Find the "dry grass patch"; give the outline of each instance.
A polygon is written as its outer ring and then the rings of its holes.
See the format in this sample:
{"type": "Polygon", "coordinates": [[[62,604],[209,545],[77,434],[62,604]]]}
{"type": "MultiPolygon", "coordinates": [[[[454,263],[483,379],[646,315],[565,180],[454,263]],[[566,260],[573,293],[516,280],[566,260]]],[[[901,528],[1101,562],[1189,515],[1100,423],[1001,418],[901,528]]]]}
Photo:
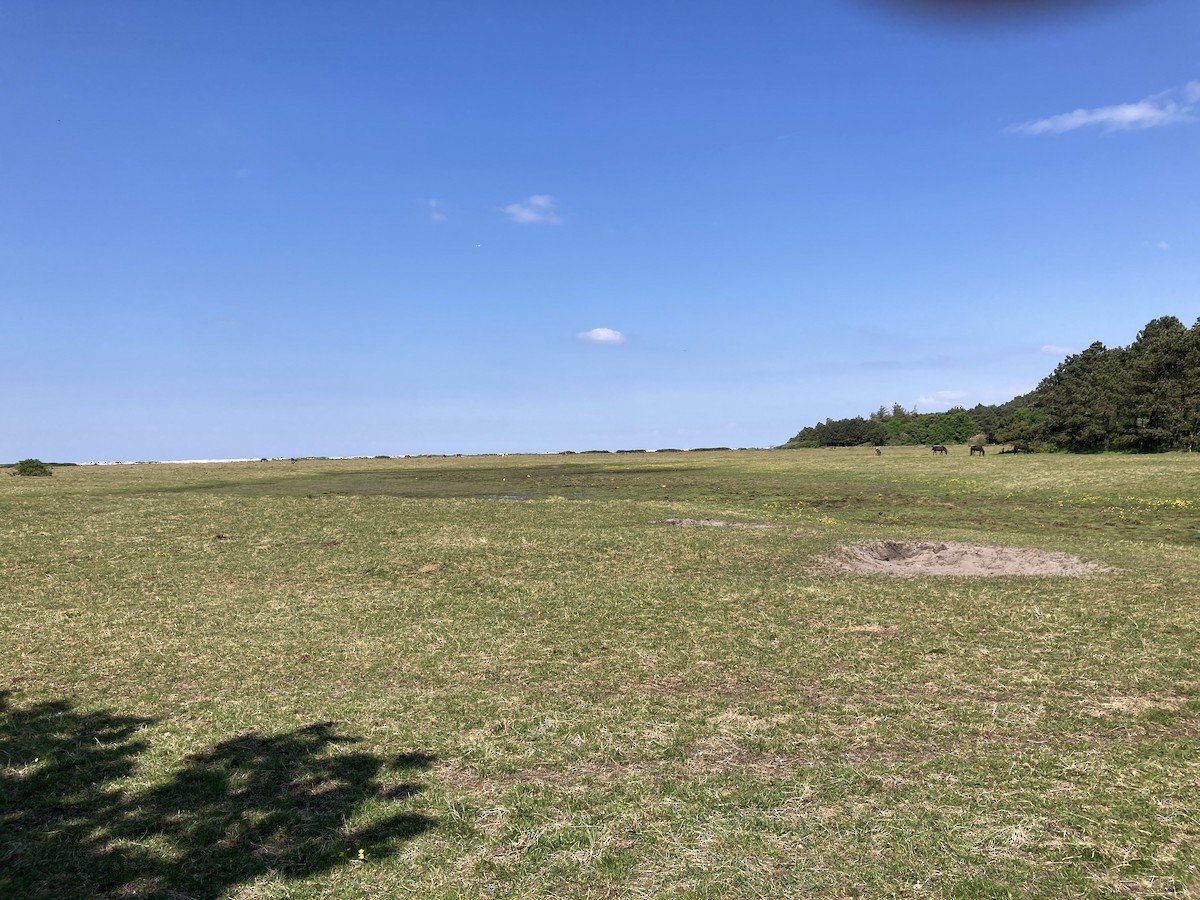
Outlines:
{"type": "Polygon", "coordinates": [[[766,529],[775,526],[765,523],[745,523],[714,519],[670,518],[665,520],[666,524],[677,527],[690,528],[702,527],[715,528],[766,529]]]}

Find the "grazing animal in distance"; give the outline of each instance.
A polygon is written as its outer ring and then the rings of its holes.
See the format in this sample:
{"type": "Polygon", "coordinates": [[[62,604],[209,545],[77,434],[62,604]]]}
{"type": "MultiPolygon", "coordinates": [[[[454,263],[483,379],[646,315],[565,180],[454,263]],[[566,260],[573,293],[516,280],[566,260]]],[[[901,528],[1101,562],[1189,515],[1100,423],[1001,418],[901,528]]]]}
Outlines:
{"type": "Polygon", "coordinates": [[[875,446],[874,448],[876,456],[881,456],[882,454],[882,448],[878,446],[875,446]]]}
{"type": "Polygon", "coordinates": [[[943,445],[934,445],[931,449],[934,454],[948,455],[948,449],[943,445]]]}
{"type": "Polygon", "coordinates": [[[1032,453],[1033,451],[1029,444],[1021,443],[1023,444],[1014,444],[1012,453],[1032,453]]]}
{"type": "Polygon", "coordinates": [[[985,448],[981,445],[972,445],[970,448],[970,455],[973,456],[977,453],[982,456],[985,455],[985,448]]]}

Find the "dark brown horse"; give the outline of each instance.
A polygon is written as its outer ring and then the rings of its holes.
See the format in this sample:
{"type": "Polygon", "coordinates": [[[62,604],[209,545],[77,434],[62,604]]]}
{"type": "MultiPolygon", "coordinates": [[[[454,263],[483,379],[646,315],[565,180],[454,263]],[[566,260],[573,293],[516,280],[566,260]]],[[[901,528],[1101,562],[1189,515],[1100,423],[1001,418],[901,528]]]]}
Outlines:
{"type": "Polygon", "coordinates": [[[934,454],[938,454],[947,455],[949,450],[943,445],[933,445],[931,449],[934,454]]]}
{"type": "Polygon", "coordinates": [[[985,448],[981,445],[972,445],[970,448],[970,455],[973,456],[977,454],[983,456],[985,455],[985,448]]]}

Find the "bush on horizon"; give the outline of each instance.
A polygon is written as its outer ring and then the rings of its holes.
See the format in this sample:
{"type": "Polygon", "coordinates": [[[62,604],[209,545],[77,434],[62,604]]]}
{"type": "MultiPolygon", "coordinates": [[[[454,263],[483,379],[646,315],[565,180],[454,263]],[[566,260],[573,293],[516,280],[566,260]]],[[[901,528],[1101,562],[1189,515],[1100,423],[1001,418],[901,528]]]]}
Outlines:
{"type": "Polygon", "coordinates": [[[52,476],[53,472],[49,465],[35,458],[29,458],[17,462],[10,474],[15,476],[19,475],[24,476],[52,476]]]}

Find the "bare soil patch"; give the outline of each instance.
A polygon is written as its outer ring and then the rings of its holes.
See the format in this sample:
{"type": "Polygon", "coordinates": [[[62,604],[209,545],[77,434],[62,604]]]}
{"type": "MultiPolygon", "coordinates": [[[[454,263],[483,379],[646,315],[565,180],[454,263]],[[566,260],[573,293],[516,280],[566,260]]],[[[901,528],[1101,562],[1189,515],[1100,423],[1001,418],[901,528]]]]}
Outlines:
{"type": "Polygon", "coordinates": [[[763,529],[773,527],[769,524],[761,523],[742,523],[711,519],[671,518],[664,521],[666,524],[678,527],[721,527],[751,529],[763,529]]]}
{"type": "Polygon", "coordinates": [[[1068,554],[1037,549],[954,542],[911,540],[900,541],[876,540],[842,547],[822,559],[825,565],[840,571],[908,577],[943,575],[982,577],[1012,575],[1081,576],[1111,572],[1111,568],[1068,554]]]}

